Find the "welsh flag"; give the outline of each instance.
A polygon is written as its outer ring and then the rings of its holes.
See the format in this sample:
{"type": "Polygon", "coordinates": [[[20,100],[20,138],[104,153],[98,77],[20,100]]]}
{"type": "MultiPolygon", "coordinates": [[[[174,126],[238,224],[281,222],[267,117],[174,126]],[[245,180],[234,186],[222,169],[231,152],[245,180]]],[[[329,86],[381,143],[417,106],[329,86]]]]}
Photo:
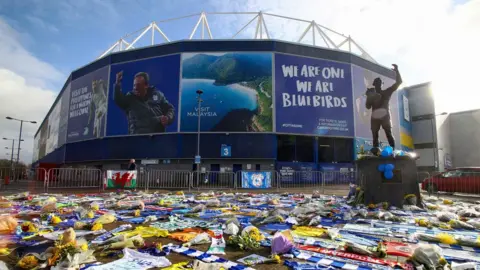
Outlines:
{"type": "Polygon", "coordinates": [[[107,188],[136,188],[137,183],[136,179],[137,177],[137,171],[126,171],[108,170],[107,173],[107,188]]]}

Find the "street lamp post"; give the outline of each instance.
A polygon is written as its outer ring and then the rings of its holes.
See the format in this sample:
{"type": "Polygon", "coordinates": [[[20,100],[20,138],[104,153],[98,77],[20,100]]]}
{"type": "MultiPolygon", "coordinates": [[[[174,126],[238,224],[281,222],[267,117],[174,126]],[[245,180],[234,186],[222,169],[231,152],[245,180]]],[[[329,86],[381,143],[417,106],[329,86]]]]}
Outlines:
{"type": "MultiPolygon", "coordinates": [[[[202,96],[203,92],[200,88],[196,91],[197,95],[197,100],[198,104],[197,111],[198,118],[197,129],[197,148],[196,159],[200,157],[200,141],[201,121],[201,102],[203,101],[201,98],[201,94],[202,96]]],[[[200,163],[195,162],[197,166],[197,184],[200,180],[200,163]]]]}
{"type": "Polygon", "coordinates": [[[34,121],[27,120],[12,118],[14,117],[7,116],[6,119],[11,120],[19,121],[20,123],[19,141],[18,145],[17,158],[17,166],[19,165],[19,161],[20,147],[22,139],[22,136],[23,122],[32,123],[30,124],[35,124],[38,122],[34,121]]]}

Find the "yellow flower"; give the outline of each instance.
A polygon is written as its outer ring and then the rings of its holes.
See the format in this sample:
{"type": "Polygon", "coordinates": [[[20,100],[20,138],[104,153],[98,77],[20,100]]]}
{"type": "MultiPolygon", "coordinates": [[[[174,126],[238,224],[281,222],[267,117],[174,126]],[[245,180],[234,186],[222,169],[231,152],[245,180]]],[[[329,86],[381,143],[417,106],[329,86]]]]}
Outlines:
{"type": "Polygon", "coordinates": [[[134,216],[137,217],[139,217],[141,213],[141,211],[139,210],[135,210],[134,212],[134,216]]]}
{"type": "Polygon", "coordinates": [[[449,205],[453,204],[453,201],[452,200],[444,199],[443,202],[443,204],[448,204],[449,205]]]}
{"type": "Polygon", "coordinates": [[[275,263],[280,264],[282,262],[280,256],[278,255],[272,255],[271,258],[275,263]]]}
{"type": "Polygon", "coordinates": [[[240,207],[235,205],[233,207],[232,205],[232,210],[235,211],[239,211],[240,209],[240,207]]]}
{"type": "Polygon", "coordinates": [[[91,219],[94,218],[94,212],[93,211],[89,211],[87,214],[87,217],[91,219]]]}
{"type": "Polygon", "coordinates": [[[184,196],[184,192],[182,191],[178,191],[177,190],[176,195],[180,196],[184,196]]]}
{"type": "Polygon", "coordinates": [[[54,224],[54,225],[62,222],[61,218],[60,218],[57,216],[53,216],[51,219],[51,223],[54,224]]]}
{"type": "Polygon", "coordinates": [[[265,238],[264,237],[256,227],[254,227],[248,232],[250,237],[256,241],[259,242],[257,241],[261,241],[265,238]]]}
{"type": "Polygon", "coordinates": [[[87,251],[88,249],[88,245],[89,244],[85,243],[81,245],[80,248],[82,251],[87,251]]]}
{"type": "Polygon", "coordinates": [[[7,255],[11,253],[11,250],[8,248],[0,248],[0,255],[5,256],[3,255],[7,255]]]}
{"type": "Polygon", "coordinates": [[[156,249],[158,250],[162,250],[163,247],[161,243],[157,243],[159,244],[156,244],[156,249]]]}
{"type": "Polygon", "coordinates": [[[101,230],[103,229],[103,225],[100,223],[96,223],[92,226],[91,231],[96,231],[101,230]]]}
{"type": "Polygon", "coordinates": [[[93,203],[91,206],[91,209],[94,211],[98,211],[99,209],[99,205],[97,203],[93,203]]]}
{"type": "Polygon", "coordinates": [[[17,265],[21,268],[24,269],[32,269],[38,265],[38,260],[35,256],[31,255],[26,255],[28,256],[25,256],[19,261],[17,265]]]}
{"type": "Polygon", "coordinates": [[[38,232],[38,228],[32,223],[28,221],[27,221],[25,222],[21,225],[21,228],[24,233],[25,232],[38,232]]]}

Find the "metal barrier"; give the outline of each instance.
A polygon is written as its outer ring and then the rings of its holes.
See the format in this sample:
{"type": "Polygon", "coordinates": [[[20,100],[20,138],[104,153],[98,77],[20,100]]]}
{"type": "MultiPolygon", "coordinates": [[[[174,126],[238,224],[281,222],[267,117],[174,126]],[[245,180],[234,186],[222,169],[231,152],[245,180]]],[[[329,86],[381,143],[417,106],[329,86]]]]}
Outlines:
{"type": "Polygon", "coordinates": [[[192,185],[192,172],[188,171],[174,171],[152,170],[147,170],[146,174],[148,180],[146,183],[145,188],[146,190],[151,189],[161,189],[165,188],[180,189],[189,189],[192,185]]]}
{"type": "Polygon", "coordinates": [[[236,189],[236,174],[232,172],[205,171],[200,173],[199,178],[196,172],[192,173],[193,188],[202,189],[236,189]]]}
{"type": "Polygon", "coordinates": [[[323,172],[319,171],[292,171],[288,172],[282,172],[278,173],[279,175],[278,187],[281,189],[302,188],[306,188],[314,190],[322,188],[323,183],[324,181],[323,172]]]}
{"type": "Polygon", "coordinates": [[[4,181],[8,176],[9,182],[16,182],[20,180],[24,180],[28,179],[27,169],[23,167],[16,167],[14,168],[10,167],[2,167],[0,170],[1,179],[4,181]]]}
{"type": "Polygon", "coordinates": [[[355,171],[345,170],[347,171],[323,171],[323,181],[322,192],[323,194],[338,195],[347,195],[349,191],[349,185],[357,183],[357,175],[355,171]]]}
{"type": "Polygon", "coordinates": [[[60,189],[81,188],[97,188],[101,190],[103,186],[103,172],[99,169],[89,169],[67,168],[53,168],[48,171],[47,178],[44,188],[47,193],[49,189],[56,188],[60,189]]]}

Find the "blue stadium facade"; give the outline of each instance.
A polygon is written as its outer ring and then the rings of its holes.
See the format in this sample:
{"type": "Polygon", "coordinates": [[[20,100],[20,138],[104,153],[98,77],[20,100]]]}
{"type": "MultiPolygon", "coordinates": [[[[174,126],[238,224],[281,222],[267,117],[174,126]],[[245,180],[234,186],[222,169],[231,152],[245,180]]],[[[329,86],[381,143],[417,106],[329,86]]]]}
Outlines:
{"type": "MultiPolygon", "coordinates": [[[[201,87],[204,92],[201,113],[202,126],[200,152],[203,167],[210,171],[266,170],[290,168],[296,170],[326,170],[351,168],[357,155],[368,148],[370,135],[368,113],[364,108],[363,93],[375,77],[382,77],[385,83],[393,83],[394,74],[390,69],[347,52],[271,40],[228,40],[182,41],[111,54],[95,61],[71,73],[58,97],[35,135],[34,166],[74,167],[81,166],[114,169],[124,168],[128,159],[153,160],[157,167],[170,170],[193,170],[197,143],[196,123],[198,112],[194,90],[201,87]],[[165,106],[159,103],[164,97],[168,102],[173,116],[160,132],[139,131],[139,127],[131,129],[136,108],[119,106],[117,90],[130,97],[134,78],[140,72],[148,72],[151,89],[149,100],[140,99],[146,107],[135,117],[144,117],[157,126],[159,117],[167,115],[165,106]],[[122,90],[116,80],[119,73],[123,73],[122,90]]],[[[391,104],[392,116],[397,144],[405,149],[411,147],[400,139],[410,134],[403,128],[402,91],[398,91],[391,104]]]]}

